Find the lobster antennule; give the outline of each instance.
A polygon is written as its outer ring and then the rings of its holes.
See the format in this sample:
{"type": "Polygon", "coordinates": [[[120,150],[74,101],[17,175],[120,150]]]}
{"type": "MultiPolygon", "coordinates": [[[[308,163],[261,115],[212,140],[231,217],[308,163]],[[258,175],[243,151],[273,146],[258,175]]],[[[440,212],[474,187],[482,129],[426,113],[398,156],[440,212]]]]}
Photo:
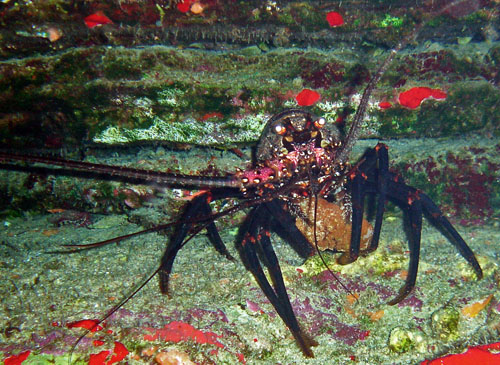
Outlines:
{"type": "MultiPolygon", "coordinates": [[[[162,186],[174,186],[204,188],[218,188],[223,187],[236,188],[240,188],[241,182],[235,176],[231,175],[219,177],[196,176],[130,168],[122,166],[115,166],[111,169],[108,165],[70,160],[54,157],[27,155],[0,152],[0,161],[2,168],[15,171],[28,171],[25,166],[7,163],[15,161],[17,162],[38,163],[49,165],[51,167],[38,167],[34,169],[42,173],[56,173],[60,175],[67,175],[88,178],[94,178],[105,174],[107,179],[116,180],[120,180],[140,184],[156,184],[162,186]],[[60,168],[53,168],[57,166],[60,168]]],[[[33,171],[33,167],[28,170],[33,171]]]]}

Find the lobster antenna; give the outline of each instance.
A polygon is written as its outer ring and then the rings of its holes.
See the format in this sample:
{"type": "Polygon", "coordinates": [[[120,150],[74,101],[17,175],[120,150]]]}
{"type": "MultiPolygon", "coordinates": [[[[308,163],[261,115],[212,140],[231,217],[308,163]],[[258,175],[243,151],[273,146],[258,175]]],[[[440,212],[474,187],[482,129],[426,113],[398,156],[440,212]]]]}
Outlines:
{"type": "Polygon", "coordinates": [[[313,230],[314,243],[316,251],[322,262],[324,266],[333,277],[342,287],[342,288],[357,300],[357,297],[340,279],[330,268],[326,262],[323,255],[319,249],[317,237],[317,225],[316,223],[317,221],[318,195],[316,191],[314,194],[314,199],[313,230]]]}
{"type": "Polygon", "coordinates": [[[389,54],[378,69],[374,76],[370,80],[362,95],[359,105],[348,133],[338,153],[336,158],[340,163],[344,163],[348,160],[353,147],[359,136],[362,123],[366,113],[369,99],[374,88],[388,68],[397,53],[409,43],[415,40],[423,27],[428,21],[450,9],[457,4],[462,2],[465,0],[457,0],[437,10],[427,14],[427,20],[422,21],[414,27],[413,31],[399,42],[395,47],[390,50],[389,54]]]}
{"type": "MultiPolygon", "coordinates": [[[[355,296],[332,270],[331,270],[319,248],[317,236],[317,221],[318,199],[318,194],[321,189],[316,179],[313,179],[313,173],[311,169],[307,169],[307,171],[310,183],[311,197],[314,197],[313,202],[314,202],[313,213],[313,233],[314,245],[316,252],[320,258],[323,265],[327,270],[333,277],[342,287],[345,291],[354,296],[357,300],[356,296],[355,296]]],[[[308,210],[311,208],[308,206],[308,210]]]]}
{"type": "Polygon", "coordinates": [[[94,330],[102,323],[111,316],[122,307],[131,299],[141,290],[145,287],[160,270],[161,266],[159,266],[154,272],[129,295],[123,299],[116,305],[112,309],[108,311],[104,317],[95,322],[93,326],[85,331],[76,341],[71,348],[70,355],[68,361],[68,365],[72,364],[71,363],[73,353],[78,345],[84,337],[94,330]]]}
{"type": "MultiPolygon", "coordinates": [[[[95,329],[102,323],[110,317],[117,311],[121,308],[130,300],[150,282],[156,274],[158,274],[162,266],[159,266],[153,273],[148,276],[146,280],[142,283],[128,295],[106,313],[104,317],[95,322],[93,326],[85,331],[77,340],[74,344],[71,349],[68,364],[71,365],[72,355],[74,351],[83,338],[95,329]]],[[[202,229],[206,228],[211,221],[196,228],[196,229],[181,245],[182,248],[185,245],[199,233],[202,229]]],[[[142,231],[138,233],[145,233],[142,231]]]]}
{"type": "Polygon", "coordinates": [[[150,170],[137,169],[124,166],[117,166],[113,169],[106,165],[102,164],[69,160],[45,156],[25,155],[0,151],[0,168],[8,170],[26,172],[32,172],[62,175],[89,179],[98,178],[110,180],[129,182],[140,184],[164,186],[167,185],[174,186],[187,187],[194,186],[198,188],[217,188],[221,187],[236,188],[240,188],[240,182],[231,176],[212,177],[208,180],[201,177],[150,170]],[[8,163],[8,161],[38,163],[51,165],[51,167],[40,166],[27,168],[25,166],[8,163]],[[60,166],[56,169],[54,166],[60,166]]]}

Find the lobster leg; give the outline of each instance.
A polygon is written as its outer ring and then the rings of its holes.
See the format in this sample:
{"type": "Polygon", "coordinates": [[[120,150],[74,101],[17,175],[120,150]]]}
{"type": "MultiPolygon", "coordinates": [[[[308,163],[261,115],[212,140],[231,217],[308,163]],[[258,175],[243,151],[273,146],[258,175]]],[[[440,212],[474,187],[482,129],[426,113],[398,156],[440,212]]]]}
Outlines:
{"type": "Polygon", "coordinates": [[[262,250],[268,264],[268,270],[275,289],[290,319],[290,324],[293,324],[293,329],[292,334],[295,330],[294,336],[298,342],[302,350],[306,356],[310,357],[314,356],[310,348],[310,347],[319,345],[316,341],[305,334],[302,331],[291,306],[282,275],[278,260],[271,244],[269,230],[266,226],[268,222],[266,222],[263,233],[262,232],[260,242],[262,250]]]}
{"type": "Polygon", "coordinates": [[[309,243],[307,239],[297,227],[294,219],[288,212],[283,209],[284,202],[277,199],[275,199],[265,205],[274,218],[272,221],[274,230],[284,239],[288,242],[301,257],[306,258],[316,254],[313,246],[309,243]]]}
{"type": "Polygon", "coordinates": [[[369,246],[366,251],[371,252],[377,249],[380,237],[381,229],[387,196],[387,188],[389,177],[389,168],[388,147],[384,144],[378,143],[374,150],[377,154],[378,169],[377,180],[377,192],[378,196],[376,206],[375,219],[372,238],[369,246]]]}
{"type": "Polygon", "coordinates": [[[372,238],[369,246],[363,253],[373,252],[378,246],[386,201],[387,197],[387,182],[389,177],[388,162],[388,150],[386,145],[379,143],[376,147],[367,151],[363,157],[362,161],[351,173],[351,191],[352,213],[351,217],[352,229],[349,252],[342,255],[338,260],[339,264],[347,264],[356,260],[360,253],[361,232],[366,194],[376,192],[378,196],[376,207],[375,223],[372,238]]]}
{"type": "Polygon", "coordinates": [[[272,217],[270,213],[266,211],[265,206],[260,206],[252,210],[247,218],[245,230],[241,244],[241,254],[243,262],[252,273],[261,289],[269,300],[279,315],[290,330],[306,357],[314,357],[311,347],[318,344],[302,332],[289,300],[278,261],[271,244],[268,231],[269,221],[272,217]],[[273,284],[273,286],[269,283],[257,254],[257,249],[260,249],[273,284]]]}
{"type": "Polygon", "coordinates": [[[478,278],[482,278],[483,274],[480,266],[472,251],[467,245],[463,239],[436,205],[429,197],[420,191],[408,185],[401,178],[388,171],[388,150],[386,145],[380,143],[374,148],[369,150],[363,155],[362,162],[352,170],[350,175],[352,211],[352,227],[351,242],[349,252],[342,255],[339,259],[339,263],[346,264],[356,260],[360,252],[361,223],[363,218],[364,206],[364,199],[366,194],[377,194],[377,208],[375,214],[374,232],[369,246],[365,252],[373,251],[378,245],[386,200],[390,200],[403,209],[409,225],[408,238],[409,242],[410,258],[407,278],[397,297],[391,300],[388,304],[396,304],[405,298],[414,288],[418,271],[418,266],[420,251],[422,220],[423,214],[434,225],[455,245],[461,254],[473,268],[478,278]]]}
{"type": "Polygon", "coordinates": [[[233,260],[222,240],[213,221],[206,223],[202,220],[198,222],[195,220],[205,217],[210,217],[211,209],[208,204],[211,198],[210,194],[206,193],[196,197],[189,203],[182,216],[180,222],[170,240],[162,257],[159,270],[159,275],[160,289],[162,294],[168,294],[168,286],[169,278],[175,258],[178,252],[183,246],[190,230],[195,227],[200,230],[206,227],[209,239],[216,250],[227,258],[233,260]]]}
{"type": "Polygon", "coordinates": [[[422,223],[422,210],[421,203],[418,199],[409,203],[408,211],[406,212],[408,216],[410,233],[408,238],[410,255],[408,273],[405,282],[398,295],[387,303],[390,305],[396,304],[403,300],[413,289],[415,285],[417,276],[420,250],[422,223]]]}
{"type": "Polygon", "coordinates": [[[365,191],[363,188],[363,182],[364,178],[363,174],[359,174],[356,172],[351,184],[351,200],[352,206],[351,221],[352,225],[351,238],[349,252],[342,254],[337,260],[339,264],[344,265],[354,262],[358,258],[360,249],[361,231],[364,207],[365,191]]]}
{"type": "MultiPolygon", "coordinates": [[[[212,244],[217,252],[224,256],[229,260],[234,261],[234,259],[229,252],[223,242],[220,236],[217,227],[213,221],[208,224],[206,228],[209,240],[212,244]]],[[[202,207],[204,210],[204,215],[209,217],[211,213],[212,215],[212,210],[208,204],[204,204],[202,207]]]]}
{"type": "Polygon", "coordinates": [[[424,213],[428,213],[427,218],[457,247],[460,253],[474,269],[479,280],[483,276],[481,268],[471,249],[467,245],[460,235],[453,227],[449,221],[444,217],[438,207],[434,204],[430,198],[419,190],[407,185],[400,180],[394,177],[389,182],[387,191],[388,193],[388,198],[407,211],[408,215],[409,229],[409,236],[410,260],[407,278],[397,297],[390,301],[389,304],[396,304],[405,298],[411,291],[415,284],[418,268],[420,245],[420,240],[422,225],[422,217],[424,213]]]}
{"type": "Polygon", "coordinates": [[[473,252],[453,226],[436,205],[426,194],[420,193],[419,197],[425,212],[427,213],[427,217],[431,223],[435,224],[441,231],[454,245],[458,249],[460,253],[473,268],[478,279],[483,278],[483,272],[473,252]]]}

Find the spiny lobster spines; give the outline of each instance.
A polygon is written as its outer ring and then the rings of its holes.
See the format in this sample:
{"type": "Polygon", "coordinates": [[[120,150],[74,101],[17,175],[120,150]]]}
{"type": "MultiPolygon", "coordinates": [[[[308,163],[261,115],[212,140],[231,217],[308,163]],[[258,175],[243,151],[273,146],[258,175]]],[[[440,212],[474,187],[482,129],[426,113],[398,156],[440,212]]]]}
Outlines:
{"type": "Polygon", "coordinates": [[[345,168],[343,164],[336,164],[336,152],[341,145],[338,129],[335,125],[328,125],[325,119],[316,117],[307,111],[295,109],[289,109],[271,118],[264,129],[264,135],[257,149],[257,162],[254,168],[238,171],[234,176],[241,184],[241,189],[245,194],[250,188],[259,195],[263,195],[267,191],[275,190],[280,187],[291,183],[296,187],[286,192],[297,190],[301,193],[313,194],[332,191],[332,186],[338,185],[338,180],[345,168]]]}
{"type": "Polygon", "coordinates": [[[333,145],[341,140],[341,134],[337,127],[334,123],[327,123],[324,118],[318,117],[307,111],[300,109],[289,109],[273,116],[267,123],[263,130],[262,136],[257,147],[256,156],[258,161],[269,161],[278,158],[284,154],[300,151],[311,150],[315,148],[323,148],[333,145]]]}
{"type": "Polygon", "coordinates": [[[316,142],[313,136],[311,139],[296,143],[293,138],[288,142],[293,150],[280,153],[270,160],[257,162],[254,168],[238,171],[234,176],[241,184],[241,190],[245,195],[250,191],[261,196],[268,192],[274,191],[284,186],[289,186],[285,194],[313,195],[318,194],[323,195],[337,189],[339,185],[343,185],[344,181],[342,177],[346,168],[345,164],[339,164],[335,162],[336,151],[340,145],[340,141],[324,147],[316,147],[316,142]]]}

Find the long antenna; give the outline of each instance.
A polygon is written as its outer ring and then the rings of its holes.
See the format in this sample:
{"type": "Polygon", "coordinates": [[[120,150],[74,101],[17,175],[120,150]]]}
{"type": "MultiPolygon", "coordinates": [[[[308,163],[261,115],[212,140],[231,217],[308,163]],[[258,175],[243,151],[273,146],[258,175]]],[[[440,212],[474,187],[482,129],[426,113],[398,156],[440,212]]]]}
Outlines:
{"type": "MultiPolygon", "coordinates": [[[[71,365],[72,355],[74,351],[83,338],[89,334],[101,324],[115,313],[121,308],[129,301],[140,291],[158,274],[162,267],[160,266],[152,273],[135,289],[128,295],[112,308],[100,319],[95,322],[92,327],[87,329],[77,340],[73,345],[71,349],[68,364],[71,365]]],[[[191,233],[189,237],[185,239],[183,243],[181,244],[181,248],[194,238],[202,229],[206,228],[211,221],[198,227],[191,233]]],[[[142,231],[138,233],[145,233],[142,231]]]]}
{"type": "MultiPolygon", "coordinates": [[[[332,276],[341,286],[344,290],[357,299],[355,295],[351,291],[330,268],[327,263],[324,257],[319,248],[317,236],[317,224],[318,202],[318,195],[321,190],[317,181],[314,177],[314,175],[310,168],[307,170],[310,184],[311,195],[310,196],[314,198],[313,203],[314,203],[313,216],[313,232],[314,246],[317,253],[321,260],[323,265],[326,269],[332,276]]],[[[309,211],[310,207],[307,208],[309,211]]]]}
{"type": "Polygon", "coordinates": [[[240,182],[232,176],[206,178],[201,176],[194,176],[131,168],[124,166],[115,166],[111,168],[107,165],[42,156],[26,155],[2,152],[0,150],[0,168],[8,170],[25,172],[52,173],[59,175],[72,176],[84,178],[98,178],[117,181],[122,181],[140,184],[166,186],[175,186],[205,188],[217,188],[221,187],[240,188],[240,182]],[[8,163],[9,161],[49,164],[51,167],[38,166],[34,167],[29,167],[8,163]],[[59,166],[59,168],[52,167],[59,166]]]}
{"type": "Polygon", "coordinates": [[[416,25],[412,32],[401,40],[394,48],[390,50],[389,54],[383,62],[375,74],[370,80],[362,95],[361,100],[355,115],[349,131],[339,152],[337,152],[336,159],[339,163],[345,163],[349,158],[353,147],[359,136],[360,130],[366,111],[369,99],[374,88],[382,76],[386,71],[397,53],[409,43],[416,39],[422,28],[430,19],[445,12],[454,6],[464,1],[465,0],[457,0],[436,11],[427,14],[427,20],[423,21],[416,25]]]}
{"type": "Polygon", "coordinates": [[[327,270],[333,277],[342,287],[342,288],[357,300],[356,296],[340,279],[330,268],[324,259],[323,255],[319,249],[317,237],[317,223],[316,225],[317,220],[318,196],[316,192],[314,195],[314,211],[313,215],[314,219],[313,223],[313,231],[314,243],[316,251],[322,262],[324,266],[327,270]]]}

